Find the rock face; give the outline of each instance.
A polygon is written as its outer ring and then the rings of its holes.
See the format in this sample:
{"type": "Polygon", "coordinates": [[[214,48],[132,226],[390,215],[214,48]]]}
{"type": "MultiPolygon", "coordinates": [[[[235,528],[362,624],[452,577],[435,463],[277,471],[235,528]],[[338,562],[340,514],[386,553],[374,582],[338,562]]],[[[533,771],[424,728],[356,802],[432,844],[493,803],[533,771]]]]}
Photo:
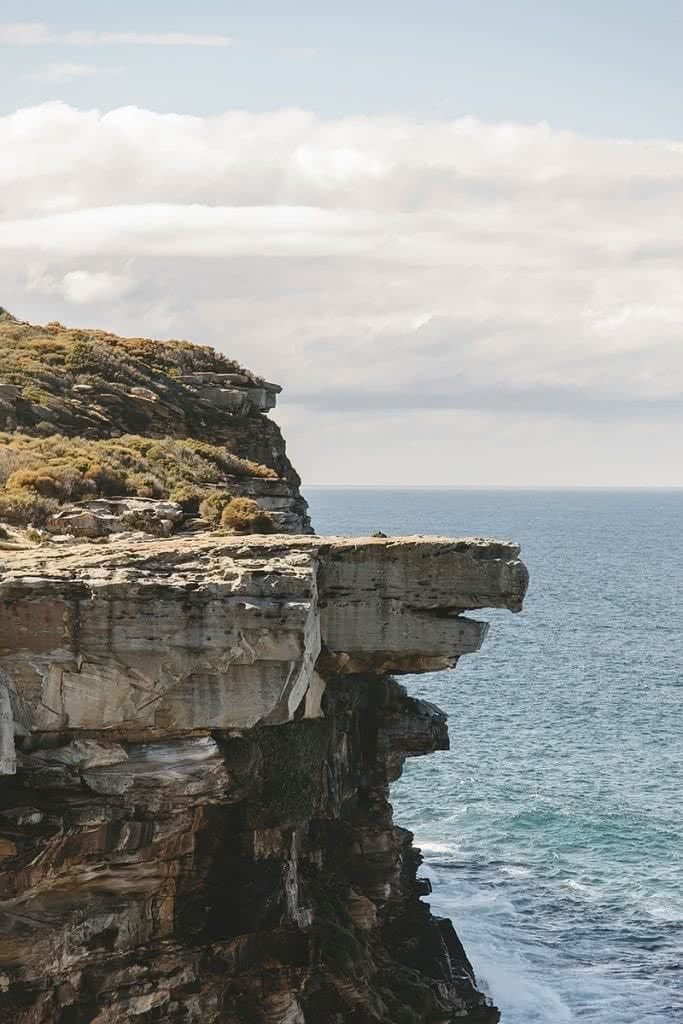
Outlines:
{"type": "Polygon", "coordinates": [[[19,322],[0,308],[0,513],[9,527],[0,526],[0,1024],[494,1024],[500,1015],[481,991],[451,923],[431,916],[411,834],[393,823],[389,792],[406,759],[448,747],[446,718],[437,707],[411,697],[393,675],[454,668],[461,656],[479,650],[487,624],[464,613],[486,607],[520,610],[528,580],[516,545],[480,539],[400,538],[343,539],[315,537],[278,426],[267,417],[280,390],[210,348],[19,322]],[[209,531],[212,504],[222,496],[254,498],[278,534],[237,538],[209,531]]]}
{"type": "Polygon", "coordinates": [[[174,529],[182,525],[185,517],[181,506],[177,503],[166,500],[139,498],[102,498],[70,504],[48,519],[47,530],[53,534],[63,534],[89,538],[104,537],[113,534],[138,530],[160,536],[170,536],[174,529]]]}
{"type": "Polygon", "coordinates": [[[406,758],[448,747],[445,716],[433,705],[413,699],[391,674],[454,667],[461,655],[478,650],[487,626],[463,613],[487,606],[520,610],[528,579],[516,546],[489,541],[422,538],[346,540],[300,536],[235,539],[206,534],[154,540],[113,535],[108,541],[0,552],[0,943],[0,1020],[23,1024],[177,1024],[443,1024],[496,1022],[500,1014],[476,988],[474,973],[450,923],[430,916],[411,834],[393,824],[388,796],[406,758]]]}
{"type": "MultiPolygon", "coordinates": [[[[277,424],[266,414],[274,408],[281,387],[253,375],[215,350],[187,342],[124,338],[94,330],[69,329],[55,323],[42,326],[29,324],[2,313],[0,317],[0,499],[6,477],[14,469],[43,469],[64,474],[69,441],[81,443],[70,468],[87,472],[87,462],[107,461],[107,449],[128,449],[128,464],[141,457],[141,442],[157,439],[157,464],[169,439],[208,444],[248,465],[225,466],[205,480],[193,481],[211,489],[254,499],[270,516],[278,532],[311,533],[306,502],[300,494],[300,480],[287,455],[285,442],[277,424]],[[21,439],[46,442],[35,454],[17,444],[21,439]]],[[[83,514],[83,509],[70,505],[74,493],[57,494],[34,482],[41,495],[69,503],[66,515],[49,529],[94,537],[117,530],[113,519],[83,514]]],[[[146,472],[132,472],[128,490],[103,490],[91,496],[101,499],[120,495],[174,499],[165,479],[146,479],[154,474],[154,459],[146,472]]],[[[175,483],[186,483],[191,452],[180,450],[171,455],[180,464],[172,475],[175,483]]],[[[155,534],[164,518],[175,532],[177,525],[171,516],[147,517],[155,534]]],[[[74,497],[90,497],[90,490],[74,497]]]]}

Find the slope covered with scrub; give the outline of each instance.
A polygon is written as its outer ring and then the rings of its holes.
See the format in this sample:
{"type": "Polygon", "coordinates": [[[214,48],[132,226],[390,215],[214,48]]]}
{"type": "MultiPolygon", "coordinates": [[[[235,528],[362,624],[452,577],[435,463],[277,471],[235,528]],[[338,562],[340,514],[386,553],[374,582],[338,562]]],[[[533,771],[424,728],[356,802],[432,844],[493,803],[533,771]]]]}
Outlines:
{"type": "Polygon", "coordinates": [[[278,426],[266,416],[279,390],[214,349],[185,341],[119,337],[99,330],[70,329],[54,322],[41,327],[18,320],[0,307],[0,520],[18,525],[42,526],[63,504],[116,496],[176,500],[187,514],[197,514],[201,507],[207,519],[216,522],[229,498],[246,497],[281,506],[289,498],[302,504],[298,494],[299,479],[288,459],[278,426]]]}

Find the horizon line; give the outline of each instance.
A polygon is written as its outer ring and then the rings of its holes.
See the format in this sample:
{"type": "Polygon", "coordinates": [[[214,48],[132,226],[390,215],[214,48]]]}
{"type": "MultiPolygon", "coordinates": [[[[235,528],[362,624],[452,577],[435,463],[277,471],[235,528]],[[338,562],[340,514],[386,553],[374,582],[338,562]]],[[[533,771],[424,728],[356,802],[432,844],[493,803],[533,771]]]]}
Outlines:
{"type": "Polygon", "coordinates": [[[300,488],[304,491],[308,488],[329,489],[397,490],[440,490],[499,491],[659,491],[683,491],[683,484],[621,485],[552,485],[530,484],[513,485],[501,484],[374,484],[348,483],[303,483],[300,488]]]}

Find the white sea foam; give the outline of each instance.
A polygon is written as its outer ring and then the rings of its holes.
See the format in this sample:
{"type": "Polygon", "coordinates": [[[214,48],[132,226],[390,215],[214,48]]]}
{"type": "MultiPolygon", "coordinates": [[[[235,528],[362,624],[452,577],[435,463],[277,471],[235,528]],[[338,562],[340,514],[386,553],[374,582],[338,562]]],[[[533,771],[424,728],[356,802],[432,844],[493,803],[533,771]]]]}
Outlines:
{"type": "Polygon", "coordinates": [[[531,872],[530,869],[522,865],[510,864],[512,865],[504,865],[500,867],[500,873],[506,876],[516,878],[521,878],[530,876],[531,872]]]}
{"type": "Polygon", "coordinates": [[[587,899],[595,899],[599,897],[600,893],[598,889],[585,883],[572,879],[565,879],[563,883],[564,887],[571,892],[587,899]]]}
{"type": "Polygon", "coordinates": [[[510,1020],[536,1024],[568,1024],[576,1019],[571,1009],[553,987],[533,974],[531,967],[518,958],[506,958],[505,951],[479,950],[473,952],[479,979],[487,988],[502,1011],[504,1021],[509,1013],[510,1020]]]}
{"type": "Polygon", "coordinates": [[[426,855],[457,855],[459,851],[457,844],[447,842],[425,839],[420,839],[417,835],[413,843],[426,855]]]}
{"type": "Polygon", "coordinates": [[[638,901],[640,908],[651,917],[660,922],[679,924],[683,922],[683,907],[679,901],[670,900],[663,897],[656,897],[638,901]]]}

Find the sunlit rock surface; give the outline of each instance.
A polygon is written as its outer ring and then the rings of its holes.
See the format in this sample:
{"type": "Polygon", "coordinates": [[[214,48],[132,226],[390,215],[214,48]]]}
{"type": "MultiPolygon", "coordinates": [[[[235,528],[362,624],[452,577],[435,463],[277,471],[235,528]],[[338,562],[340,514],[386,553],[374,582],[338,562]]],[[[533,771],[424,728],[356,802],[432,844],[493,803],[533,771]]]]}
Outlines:
{"type": "Polygon", "coordinates": [[[278,426],[268,416],[280,389],[209,348],[22,322],[0,309],[0,937],[0,1024],[494,1024],[500,1015],[482,993],[451,923],[431,916],[411,834],[393,823],[388,792],[407,758],[448,748],[447,717],[432,704],[410,697],[394,675],[454,668],[462,655],[477,652],[487,632],[478,608],[521,609],[528,578],[516,545],[481,539],[316,537],[278,426]],[[211,501],[253,498],[261,512],[249,522],[211,516],[211,501]],[[268,536],[227,536],[226,529],[268,528],[268,536]]]}
{"type": "Polygon", "coordinates": [[[448,747],[446,718],[435,706],[413,699],[387,673],[450,667],[480,646],[487,627],[463,613],[486,606],[520,609],[527,577],[514,544],[422,538],[345,540],[286,536],[240,539],[201,534],[160,540],[116,540],[2,552],[0,575],[0,854],[0,1019],[25,1024],[105,1022],[395,1022],[496,1021],[498,1014],[477,990],[473,972],[449,922],[434,919],[421,899],[428,886],[415,877],[420,861],[408,832],[393,825],[387,791],[406,758],[448,747]]]}

